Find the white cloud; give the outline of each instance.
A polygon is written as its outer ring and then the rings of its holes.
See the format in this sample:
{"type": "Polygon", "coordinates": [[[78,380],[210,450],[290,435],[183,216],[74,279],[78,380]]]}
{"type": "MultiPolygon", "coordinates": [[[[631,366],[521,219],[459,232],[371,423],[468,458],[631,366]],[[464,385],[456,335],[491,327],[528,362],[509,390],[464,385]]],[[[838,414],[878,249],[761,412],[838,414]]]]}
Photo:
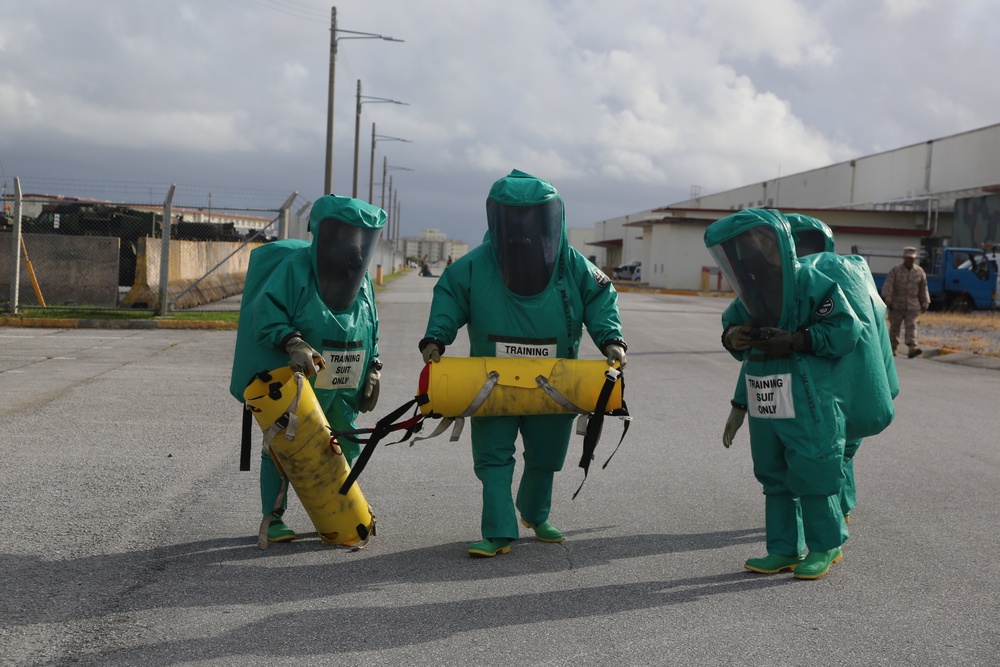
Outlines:
{"type": "MultiPolygon", "coordinates": [[[[469,201],[468,210],[480,211],[483,192],[464,193],[460,183],[487,183],[516,166],[580,191],[609,193],[588,215],[613,215],[683,199],[694,182],[713,192],[800,170],[995,122],[1000,92],[990,85],[1000,51],[1000,7],[988,0],[971,0],[956,7],[913,1],[815,3],[811,0],[621,0],[612,4],[595,0],[426,0],[338,1],[340,28],[383,33],[407,40],[403,44],[371,40],[342,40],[339,47],[335,121],[335,188],[343,191],[352,176],[355,80],[362,79],[365,94],[402,100],[411,105],[365,104],[361,126],[414,142],[378,142],[376,160],[416,169],[396,179],[420,190],[423,201],[469,201]]],[[[158,174],[161,150],[195,154],[210,180],[253,153],[262,184],[282,180],[314,199],[324,163],[329,45],[328,5],[302,0],[295,15],[273,9],[286,3],[218,3],[49,0],[29,3],[0,26],[0,46],[6,65],[0,77],[0,123],[9,134],[2,157],[8,174],[32,151],[33,137],[68,137],[95,156],[107,147],[128,147],[146,158],[120,168],[124,174],[158,174]],[[301,165],[275,174],[275,163],[301,165]]],[[[369,140],[362,131],[361,169],[367,171],[369,140]]],[[[425,215],[411,205],[410,220],[425,215]]]]}

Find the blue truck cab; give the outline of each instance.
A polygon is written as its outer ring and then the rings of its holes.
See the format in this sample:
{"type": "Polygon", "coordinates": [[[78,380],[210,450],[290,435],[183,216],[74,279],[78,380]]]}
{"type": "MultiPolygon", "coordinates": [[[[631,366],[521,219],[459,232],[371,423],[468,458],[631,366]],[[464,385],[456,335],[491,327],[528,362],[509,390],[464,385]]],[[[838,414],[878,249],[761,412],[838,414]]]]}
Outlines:
{"type": "MultiPolygon", "coordinates": [[[[995,257],[978,248],[938,246],[925,246],[920,249],[919,265],[925,270],[932,308],[963,312],[975,309],[995,309],[998,284],[998,266],[995,257]]],[[[859,249],[855,246],[852,250],[867,259],[870,265],[873,257],[900,257],[899,251],[873,251],[859,249]]],[[[873,276],[880,293],[888,272],[873,271],[873,276]]]]}

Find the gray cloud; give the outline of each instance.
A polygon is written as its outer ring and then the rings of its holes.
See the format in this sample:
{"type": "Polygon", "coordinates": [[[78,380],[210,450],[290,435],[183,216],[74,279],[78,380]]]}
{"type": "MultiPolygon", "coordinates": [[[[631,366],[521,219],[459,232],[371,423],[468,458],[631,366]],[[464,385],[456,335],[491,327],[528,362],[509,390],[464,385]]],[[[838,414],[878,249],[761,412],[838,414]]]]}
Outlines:
{"type": "MultiPolygon", "coordinates": [[[[1000,91],[991,83],[1000,49],[1000,6],[987,0],[921,1],[706,0],[695,4],[678,0],[550,0],[466,1],[344,0],[337,3],[340,29],[392,34],[406,43],[342,39],[339,44],[335,121],[335,191],[351,193],[356,81],[361,78],[364,95],[406,101],[408,107],[372,102],[362,105],[359,193],[367,196],[371,129],[414,142],[378,142],[375,181],[381,181],[382,159],[414,171],[390,171],[399,192],[404,235],[431,226],[474,244],[482,235],[485,196],[491,182],[516,167],[551,180],[565,197],[571,226],[685,199],[694,184],[710,192],[995,123],[1000,91]]],[[[109,0],[3,0],[0,28],[0,155],[5,183],[19,175],[26,191],[112,197],[118,192],[162,200],[167,183],[181,183],[178,197],[255,206],[276,206],[294,189],[306,200],[320,196],[324,169],[330,7],[315,0],[231,0],[212,2],[109,0]]]]}

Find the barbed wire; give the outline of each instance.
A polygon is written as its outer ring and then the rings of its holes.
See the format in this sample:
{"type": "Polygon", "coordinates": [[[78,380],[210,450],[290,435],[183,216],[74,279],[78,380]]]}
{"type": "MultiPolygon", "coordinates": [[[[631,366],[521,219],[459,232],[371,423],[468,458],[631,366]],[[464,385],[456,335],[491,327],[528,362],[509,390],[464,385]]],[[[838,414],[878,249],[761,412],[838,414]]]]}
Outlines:
{"type": "MultiPolygon", "coordinates": [[[[150,181],[127,181],[25,176],[19,178],[24,196],[66,197],[87,200],[102,200],[114,203],[147,206],[162,205],[170,187],[170,183],[150,181]]],[[[221,210],[277,210],[291,194],[291,190],[266,189],[240,186],[177,184],[172,205],[187,208],[221,210]]],[[[13,194],[13,179],[3,179],[3,192],[7,195],[13,194]]]]}

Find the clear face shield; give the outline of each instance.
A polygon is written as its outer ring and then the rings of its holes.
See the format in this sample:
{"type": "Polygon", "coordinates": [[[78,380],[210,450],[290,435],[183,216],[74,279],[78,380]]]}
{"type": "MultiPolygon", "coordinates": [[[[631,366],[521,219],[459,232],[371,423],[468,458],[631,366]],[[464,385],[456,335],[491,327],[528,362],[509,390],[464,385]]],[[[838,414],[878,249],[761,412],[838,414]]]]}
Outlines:
{"type": "Polygon", "coordinates": [[[563,206],[561,198],[554,198],[541,204],[530,206],[515,206],[503,204],[493,199],[487,199],[487,219],[493,245],[503,280],[511,291],[522,296],[531,296],[541,293],[548,285],[552,277],[560,249],[562,228],[563,206]]]}
{"type": "Polygon", "coordinates": [[[803,257],[808,255],[821,253],[826,251],[827,239],[826,235],[818,230],[810,229],[794,232],[797,238],[795,246],[797,257],[803,257]]]}
{"type": "Polygon", "coordinates": [[[344,312],[352,307],[364,280],[369,265],[375,250],[381,229],[374,229],[357,227],[333,218],[327,218],[319,223],[316,240],[316,262],[318,287],[321,298],[331,311],[344,312]]]}
{"type": "Polygon", "coordinates": [[[781,249],[773,227],[761,224],[709,249],[725,276],[750,314],[756,326],[778,326],[781,319],[783,300],[783,281],[781,249]]]}

